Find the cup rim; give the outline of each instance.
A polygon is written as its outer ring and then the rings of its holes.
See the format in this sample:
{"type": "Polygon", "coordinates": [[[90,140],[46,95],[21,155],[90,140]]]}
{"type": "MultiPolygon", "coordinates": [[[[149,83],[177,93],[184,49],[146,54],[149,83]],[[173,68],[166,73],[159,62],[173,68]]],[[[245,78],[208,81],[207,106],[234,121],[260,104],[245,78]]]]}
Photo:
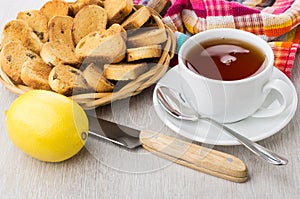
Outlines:
{"type": "MultiPolygon", "coordinates": [[[[185,68],[184,70],[191,75],[196,77],[197,78],[205,79],[206,81],[210,81],[216,83],[228,84],[239,83],[245,82],[252,81],[260,77],[268,71],[267,69],[274,66],[274,53],[270,45],[264,40],[260,37],[250,32],[249,32],[242,30],[231,28],[218,28],[214,29],[210,29],[196,34],[188,38],[184,43],[179,50],[178,55],[178,63],[180,68],[185,68]],[[265,49],[263,49],[259,48],[265,53],[267,61],[266,65],[263,70],[256,74],[242,79],[234,80],[219,80],[206,77],[195,73],[187,68],[183,60],[183,55],[182,57],[183,52],[187,46],[191,45],[192,41],[196,38],[201,37],[204,35],[212,35],[211,39],[212,39],[217,36],[212,36],[217,32],[222,32],[225,31],[232,33],[232,35],[237,34],[241,34],[244,36],[249,37],[256,40],[258,42],[265,46],[265,49]]],[[[233,39],[237,39],[239,40],[241,38],[236,38],[232,37],[233,39]]]]}

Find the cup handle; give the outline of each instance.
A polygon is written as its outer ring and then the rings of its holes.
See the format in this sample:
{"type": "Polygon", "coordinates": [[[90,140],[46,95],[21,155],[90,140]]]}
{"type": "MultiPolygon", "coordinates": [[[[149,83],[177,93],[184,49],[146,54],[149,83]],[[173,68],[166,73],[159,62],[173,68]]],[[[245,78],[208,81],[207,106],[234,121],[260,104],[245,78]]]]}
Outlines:
{"type": "Polygon", "coordinates": [[[276,116],[282,113],[286,108],[288,106],[291,104],[293,98],[293,94],[291,89],[287,83],[280,79],[274,79],[267,83],[263,88],[263,93],[268,95],[271,90],[276,90],[281,97],[280,98],[282,99],[279,99],[280,105],[279,107],[269,108],[260,107],[257,111],[251,116],[257,118],[271,117],[276,116]]]}

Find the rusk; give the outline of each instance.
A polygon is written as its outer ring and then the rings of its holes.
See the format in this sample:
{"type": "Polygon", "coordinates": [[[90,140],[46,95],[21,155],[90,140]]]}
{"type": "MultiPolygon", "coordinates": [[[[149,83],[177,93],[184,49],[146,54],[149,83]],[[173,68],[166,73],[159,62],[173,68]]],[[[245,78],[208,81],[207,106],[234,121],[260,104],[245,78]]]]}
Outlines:
{"type": "Polygon", "coordinates": [[[103,33],[108,36],[119,34],[121,35],[121,36],[124,40],[125,42],[127,39],[127,33],[126,31],[121,25],[117,24],[113,24],[103,33]]]}
{"type": "Polygon", "coordinates": [[[49,22],[49,41],[58,41],[67,45],[74,48],[75,47],[74,45],[72,31],[73,22],[73,18],[69,16],[53,16],[49,22]]]}
{"type": "Polygon", "coordinates": [[[68,15],[69,12],[69,8],[68,3],[63,0],[53,0],[45,3],[40,10],[48,19],[49,21],[53,16],[62,15],[68,15]]]}
{"type": "Polygon", "coordinates": [[[129,62],[143,59],[152,58],[157,58],[161,56],[161,46],[159,45],[150,45],[152,46],[147,46],[135,48],[131,48],[127,49],[127,61],[129,62]]]}
{"type": "Polygon", "coordinates": [[[103,92],[109,92],[113,91],[114,87],[114,84],[113,84],[106,79],[103,75],[103,70],[93,64],[91,64],[83,71],[83,75],[87,82],[95,91],[100,93],[103,92]]]}
{"type": "Polygon", "coordinates": [[[132,64],[128,63],[110,64],[108,64],[104,65],[104,75],[107,79],[121,81],[133,80],[137,78],[140,75],[144,73],[147,69],[147,63],[145,62],[143,63],[132,64]]]}
{"type": "Polygon", "coordinates": [[[0,59],[2,70],[14,81],[19,84],[23,82],[21,78],[21,72],[22,66],[26,61],[30,61],[30,60],[38,62],[42,61],[38,54],[37,54],[23,46],[21,42],[19,41],[12,41],[3,46],[2,51],[1,49],[0,59]]]}
{"type": "Polygon", "coordinates": [[[48,31],[48,20],[46,16],[41,13],[41,11],[37,10],[28,10],[30,11],[19,12],[17,16],[17,19],[23,20],[27,22],[29,26],[30,27],[34,30],[33,31],[39,38],[43,43],[47,42],[49,38],[48,31]]]}
{"type": "Polygon", "coordinates": [[[104,2],[101,0],[77,0],[74,2],[68,2],[69,8],[69,15],[71,16],[75,16],[79,11],[79,10],[88,5],[97,5],[102,7],[104,6],[104,2]]]}
{"type": "Polygon", "coordinates": [[[138,34],[130,35],[127,39],[127,43],[128,47],[140,47],[144,46],[160,44],[166,41],[167,39],[167,35],[165,29],[153,28],[146,28],[140,32],[136,33],[138,34]]]}
{"type": "Polygon", "coordinates": [[[82,60],[87,58],[95,60],[98,62],[107,63],[115,63],[120,61],[125,58],[126,49],[126,45],[124,40],[126,39],[126,34],[123,30],[118,24],[114,24],[108,29],[104,31],[97,31],[92,33],[88,35],[84,38],[77,44],[75,52],[77,56],[82,60]]]}
{"type": "Polygon", "coordinates": [[[75,94],[86,92],[88,92],[91,90],[83,76],[82,72],[79,70],[68,65],[59,65],[55,67],[51,70],[48,80],[51,88],[51,89],[57,92],[58,93],[68,96],[75,94]]]}
{"type": "Polygon", "coordinates": [[[80,60],[77,58],[74,50],[76,50],[74,48],[67,45],[58,41],[52,41],[54,42],[49,42],[45,43],[40,53],[41,56],[45,63],[46,63],[52,66],[56,66],[61,64],[65,64],[69,65],[76,66],[80,63],[80,60]]]}
{"type": "Polygon", "coordinates": [[[88,5],[81,9],[76,15],[74,19],[73,28],[73,36],[75,44],[76,44],[83,38],[90,33],[95,31],[102,30],[106,29],[107,21],[107,13],[102,7],[95,5],[88,5]]]}
{"type": "Polygon", "coordinates": [[[128,30],[137,29],[141,27],[147,22],[151,15],[150,10],[146,7],[141,7],[127,18],[121,25],[125,30],[128,30]]]}
{"type": "Polygon", "coordinates": [[[108,15],[108,20],[109,24],[120,23],[132,12],[133,6],[133,1],[131,0],[105,0],[104,3],[104,9],[107,11],[108,15]]]}
{"type": "Polygon", "coordinates": [[[88,59],[103,63],[115,63],[120,61],[125,58],[126,50],[126,45],[123,39],[120,34],[116,35],[110,36],[103,38],[92,38],[85,43],[80,49],[76,47],[76,55],[81,58],[79,59],[84,59],[88,58],[88,59]]]}
{"type": "Polygon", "coordinates": [[[25,85],[26,85],[34,89],[40,89],[47,90],[51,90],[48,80],[48,77],[52,68],[52,67],[40,60],[41,61],[34,60],[30,60],[23,63],[25,64],[22,65],[21,74],[21,78],[25,85]]]}
{"type": "Polygon", "coordinates": [[[24,46],[38,54],[39,54],[43,44],[36,34],[33,31],[25,21],[17,19],[18,20],[13,20],[7,23],[4,27],[2,34],[2,45],[4,45],[9,42],[12,41],[20,41],[24,46]]]}

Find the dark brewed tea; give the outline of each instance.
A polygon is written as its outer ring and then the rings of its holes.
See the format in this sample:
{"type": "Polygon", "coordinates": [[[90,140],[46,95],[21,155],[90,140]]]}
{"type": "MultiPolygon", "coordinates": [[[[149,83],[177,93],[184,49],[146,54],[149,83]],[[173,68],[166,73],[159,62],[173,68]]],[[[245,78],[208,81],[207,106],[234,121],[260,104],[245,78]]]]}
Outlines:
{"type": "Polygon", "coordinates": [[[242,41],[236,40],[231,40],[222,39],[218,40],[207,41],[196,46],[191,49],[188,53],[186,57],[186,66],[191,70],[201,75],[212,79],[229,81],[232,80],[238,80],[246,78],[255,74],[262,70],[266,57],[259,49],[251,44],[242,41]]]}

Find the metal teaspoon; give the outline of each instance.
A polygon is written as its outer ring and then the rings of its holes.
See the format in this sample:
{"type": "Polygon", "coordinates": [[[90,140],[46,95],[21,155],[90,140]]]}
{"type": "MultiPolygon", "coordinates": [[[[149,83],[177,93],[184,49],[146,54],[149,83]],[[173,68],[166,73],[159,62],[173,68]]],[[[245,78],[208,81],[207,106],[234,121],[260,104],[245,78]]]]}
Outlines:
{"type": "Polygon", "coordinates": [[[186,106],[185,102],[182,98],[180,93],[168,87],[164,86],[157,87],[156,93],[159,102],[166,112],[172,116],[178,119],[184,120],[195,121],[199,119],[205,120],[210,122],[214,125],[225,130],[230,135],[255,154],[264,160],[274,165],[285,165],[289,162],[287,159],[280,156],[243,136],[237,132],[223,124],[218,122],[213,119],[199,115],[198,113],[191,108],[186,106]]]}

